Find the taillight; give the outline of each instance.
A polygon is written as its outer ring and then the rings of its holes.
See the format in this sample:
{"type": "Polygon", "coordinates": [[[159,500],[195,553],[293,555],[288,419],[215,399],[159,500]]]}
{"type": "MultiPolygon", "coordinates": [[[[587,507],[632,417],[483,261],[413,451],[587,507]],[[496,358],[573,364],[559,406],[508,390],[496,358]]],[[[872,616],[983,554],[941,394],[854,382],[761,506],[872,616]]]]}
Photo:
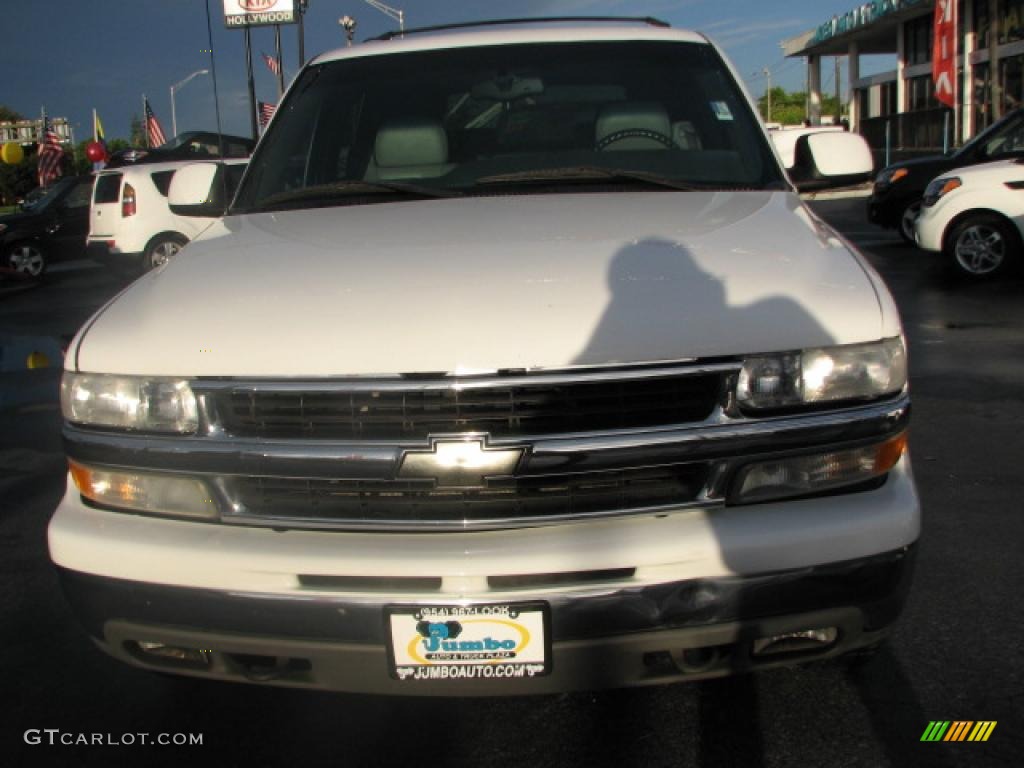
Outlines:
{"type": "Polygon", "coordinates": [[[122,217],[127,217],[135,215],[136,211],[136,198],[134,189],[130,184],[125,183],[123,188],[122,197],[122,217]]]}

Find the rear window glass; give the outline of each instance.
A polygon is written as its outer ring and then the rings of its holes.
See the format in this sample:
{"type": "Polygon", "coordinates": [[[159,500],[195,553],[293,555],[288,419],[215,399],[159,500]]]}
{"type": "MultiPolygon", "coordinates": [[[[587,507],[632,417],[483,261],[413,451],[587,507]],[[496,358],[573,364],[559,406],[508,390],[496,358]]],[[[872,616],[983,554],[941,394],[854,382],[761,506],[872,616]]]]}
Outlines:
{"type": "Polygon", "coordinates": [[[172,179],[174,175],[175,171],[171,170],[172,171],[164,171],[151,174],[151,177],[156,187],[162,196],[167,197],[172,179]]]}
{"type": "Polygon", "coordinates": [[[120,190],[122,174],[118,173],[113,173],[109,174],[102,174],[98,176],[95,184],[94,203],[100,204],[107,203],[115,203],[119,201],[120,190]]]}

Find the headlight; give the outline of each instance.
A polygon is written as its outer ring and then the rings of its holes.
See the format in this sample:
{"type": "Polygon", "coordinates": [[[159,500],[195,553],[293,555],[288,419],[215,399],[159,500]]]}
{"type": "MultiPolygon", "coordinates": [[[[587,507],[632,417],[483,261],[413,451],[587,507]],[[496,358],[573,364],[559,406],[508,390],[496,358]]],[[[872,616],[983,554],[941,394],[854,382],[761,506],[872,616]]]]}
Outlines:
{"type": "Polygon", "coordinates": [[[777,409],[843,400],[869,399],[900,392],[906,384],[907,368],[904,346],[900,337],[877,342],[806,350],[746,358],[739,376],[736,395],[741,408],[755,410],[777,409]]]}
{"type": "Polygon", "coordinates": [[[905,168],[899,168],[895,169],[885,169],[879,173],[874,182],[880,185],[890,185],[908,176],[910,172],[905,168]]]}
{"type": "Polygon", "coordinates": [[[61,389],[61,402],[64,419],[77,424],[144,431],[182,433],[194,432],[198,425],[196,401],[187,381],[168,379],[64,372],[61,389]]]}
{"type": "Polygon", "coordinates": [[[954,177],[946,177],[933,180],[928,186],[925,191],[923,199],[923,204],[928,207],[932,206],[945,195],[962,186],[962,182],[960,178],[954,177]]]}

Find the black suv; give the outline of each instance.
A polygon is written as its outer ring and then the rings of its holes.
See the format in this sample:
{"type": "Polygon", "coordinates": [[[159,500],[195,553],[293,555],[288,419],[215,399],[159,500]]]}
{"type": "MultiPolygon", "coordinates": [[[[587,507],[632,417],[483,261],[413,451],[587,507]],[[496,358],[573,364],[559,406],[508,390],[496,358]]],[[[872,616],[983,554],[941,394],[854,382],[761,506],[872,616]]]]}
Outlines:
{"type": "Polygon", "coordinates": [[[888,228],[895,228],[907,242],[914,243],[914,223],[920,211],[925,189],[931,180],[954,168],[1024,156],[1024,109],[1019,109],[1005,116],[959,149],[946,155],[933,155],[892,164],[883,169],[877,176],[868,203],[868,218],[874,224],[888,228]]]}
{"type": "Polygon", "coordinates": [[[220,135],[213,132],[193,131],[180,134],[159,147],[148,149],[134,148],[115,152],[106,164],[106,168],[114,168],[130,165],[186,160],[200,160],[223,157],[232,158],[245,158],[252,154],[256,142],[249,138],[224,134],[220,135]]]}
{"type": "Polygon", "coordinates": [[[47,191],[32,204],[23,204],[19,212],[0,216],[0,265],[36,278],[44,272],[51,261],[83,257],[89,225],[89,208],[94,177],[86,175],[62,178],[49,187],[47,191]]]}

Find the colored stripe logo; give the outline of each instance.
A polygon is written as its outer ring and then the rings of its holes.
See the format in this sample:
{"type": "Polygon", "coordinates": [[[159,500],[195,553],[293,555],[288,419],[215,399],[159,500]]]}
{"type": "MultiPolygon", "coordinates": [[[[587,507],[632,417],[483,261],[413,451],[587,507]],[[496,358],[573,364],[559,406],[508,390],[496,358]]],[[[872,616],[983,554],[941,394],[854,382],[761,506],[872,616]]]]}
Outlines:
{"type": "Polygon", "coordinates": [[[941,741],[953,742],[974,741],[988,741],[998,721],[930,721],[919,741],[928,741],[932,742],[941,741]]]}

